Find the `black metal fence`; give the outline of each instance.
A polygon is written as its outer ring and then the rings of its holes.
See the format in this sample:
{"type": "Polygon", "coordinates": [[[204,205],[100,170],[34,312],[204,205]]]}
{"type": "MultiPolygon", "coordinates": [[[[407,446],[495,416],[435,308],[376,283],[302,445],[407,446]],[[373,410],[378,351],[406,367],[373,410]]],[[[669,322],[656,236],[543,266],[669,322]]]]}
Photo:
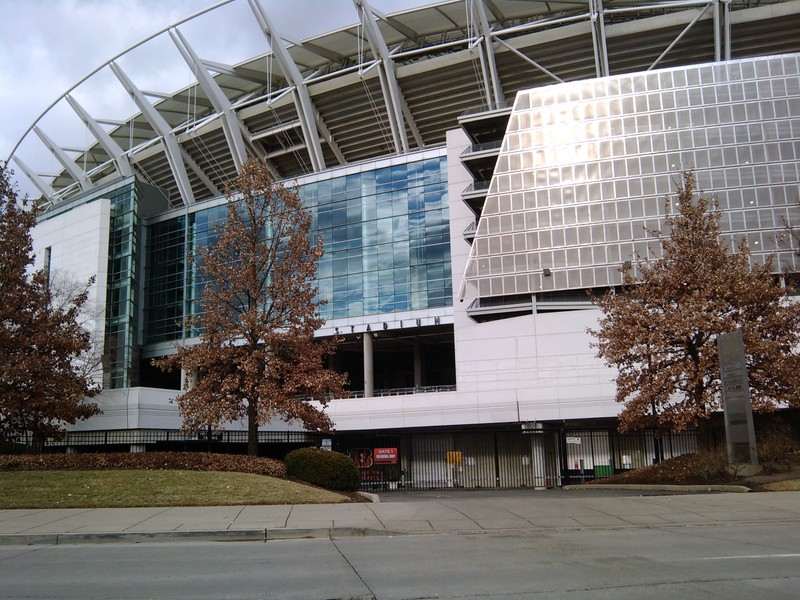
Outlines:
{"type": "Polygon", "coordinates": [[[621,434],[611,429],[550,430],[538,429],[524,431],[507,430],[349,436],[345,434],[335,437],[335,449],[351,456],[360,468],[362,477],[362,489],[376,491],[398,489],[410,490],[504,488],[548,488],[588,481],[650,464],[697,450],[697,437],[695,432],[672,434],[649,431],[621,434]]]}
{"type": "MultiPolygon", "coordinates": [[[[70,432],[62,439],[48,439],[45,445],[45,452],[62,452],[67,450],[76,452],[145,451],[203,451],[232,454],[243,454],[247,453],[248,431],[203,431],[193,434],[172,430],[162,430],[110,430],[102,431],[70,432]]],[[[259,455],[281,459],[290,451],[297,448],[312,446],[321,446],[325,435],[317,433],[290,431],[258,431],[259,455]]]]}
{"type": "MultiPolygon", "coordinates": [[[[548,488],[590,481],[698,450],[696,432],[674,433],[647,431],[622,434],[613,429],[542,429],[506,428],[450,432],[390,432],[370,434],[325,434],[289,431],[259,432],[259,455],[282,459],[292,449],[311,446],[331,448],[351,456],[361,470],[362,490],[411,490],[505,488],[548,488]]],[[[172,430],[110,430],[105,431],[70,432],[61,440],[47,440],[44,450],[48,452],[169,451],[206,451],[234,454],[247,453],[247,431],[203,431],[195,435],[172,430]]]]}
{"type": "Polygon", "coordinates": [[[595,479],[609,477],[614,474],[651,465],[660,461],[697,451],[697,433],[693,431],[679,433],[659,432],[651,430],[623,434],[613,430],[561,430],[562,472],[563,485],[586,482],[595,479]]]}

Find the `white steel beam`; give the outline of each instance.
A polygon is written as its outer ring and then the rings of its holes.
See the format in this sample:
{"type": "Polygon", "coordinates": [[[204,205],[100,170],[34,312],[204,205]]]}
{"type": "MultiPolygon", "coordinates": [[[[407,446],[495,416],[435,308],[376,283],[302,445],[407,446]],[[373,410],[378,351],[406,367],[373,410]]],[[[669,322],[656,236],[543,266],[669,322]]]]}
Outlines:
{"type": "Polygon", "coordinates": [[[210,101],[215,111],[222,115],[222,127],[237,173],[248,159],[242,129],[247,129],[233,109],[229,100],[181,33],[176,27],[169,32],[173,41],[197,80],[199,85],[210,101]]]}
{"type": "Polygon", "coordinates": [[[184,161],[195,174],[203,183],[210,192],[216,197],[222,196],[223,194],[210,179],[203,170],[189,154],[184,147],[179,144],[178,146],[184,161]]]}
{"type": "Polygon", "coordinates": [[[720,62],[722,59],[722,43],[721,18],[719,2],[718,0],[714,0],[713,20],[714,26],[715,61],[720,62]]]}
{"type": "Polygon", "coordinates": [[[648,71],[656,68],[659,64],[666,56],[682,39],[706,14],[714,3],[713,1],[706,4],[698,14],[669,45],[653,63],[648,67],[648,71]]]}
{"type": "Polygon", "coordinates": [[[155,98],[163,100],[169,100],[174,99],[174,95],[172,94],[162,92],[147,90],[140,90],[143,95],[149,97],[155,98]]]}
{"type": "Polygon", "coordinates": [[[371,7],[372,13],[391,27],[403,35],[411,41],[417,42],[420,34],[411,28],[406,26],[398,21],[396,18],[389,16],[375,8],[371,7]]]}
{"type": "Polygon", "coordinates": [[[346,64],[347,57],[339,53],[309,41],[302,41],[284,34],[280,34],[283,40],[293,45],[304,49],[323,58],[343,65],[346,64]]]}
{"type": "Polygon", "coordinates": [[[408,153],[409,147],[406,131],[406,123],[403,112],[404,101],[397,80],[392,57],[375,21],[376,13],[365,0],[353,0],[363,27],[365,35],[375,57],[381,60],[379,72],[379,77],[385,101],[390,128],[392,132],[396,153],[408,153]]]}
{"type": "Polygon", "coordinates": [[[496,5],[492,0],[484,0],[484,4],[490,11],[498,22],[503,25],[505,21],[505,17],[496,5]]]}
{"type": "Polygon", "coordinates": [[[52,187],[45,182],[38,174],[29,167],[16,155],[14,155],[13,160],[28,178],[49,202],[53,203],[56,194],[52,187]]]}
{"type": "Polygon", "coordinates": [[[605,12],[603,4],[603,0],[589,0],[590,10],[590,18],[596,73],[596,77],[604,77],[610,75],[610,67],[609,63],[605,30],[605,12]]]}
{"type": "Polygon", "coordinates": [[[564,80],[559,77],[534,60],[529,57],[500,38],[496,38],[496,41],[513,53],[521,58],[554,80],[559,83],[564,83],[564,80]]]}
{"type": "Polygon", "coordinates": [[[343,153],[334,139],[333,136],[328,128],[325,124],[320,114],[315,111],[315,122],[321,134],[329,146],[340,165],[345,165],[347,161],[346,160],[343,153]]]}
{"type": "Polygon", "coordinates": [[[145,118],[161,138],[167,160],[184,204],[189,205],[194,203],[195,199],[179,144],[166,121],[133,83],[119,66],[115,62],[110,62],[109,67],[132,98],[145,118]]]}
{"type": "Polygon", "coordinates": [[[731,52],[731,22],[730,1],[726,0],[723,3],[723,22],[724,32],[723,36],[724,40],[724,60],[728,61],[732,59],[731,52]]]}
{"type": "Polygon", "coordinates": [[[63,149],[53,142],[38,126],[33,126],[34,130],[41,140],[64,168],[80,186],[81,190],[86,191],[91,188],[91,183],[86,177],[82,169],[79,168],[75,161],[70,158],[63,149]]]}
{"type": "Polygon", "coordinates": [[[112,158],[116,168],[120,175],[127,177],[133,175],[133,170],[129,161],[123,150],[91,115],[79,104],[75,98],[68,94],[64,97],[90,131],[99,144],[112,158]]]}
{"type": "Polygon", "coordinates": [[[491,88],[491,94],[488,99],[490,104],[489,108],[494,109],[502,107],[505,103],[505,99],[497,68],[493,46],[493,38],[491,30],[484,6],[483,0],[470,0],[470,9],[478,23],[483,40],[481,46],[481,51],[486,65],[488,69],[488,78],[491,88]]]}
{"type": "Polygon", "coordinates": [[[295,89],[294,95],[296,110],[300,120],[306,146],[314,171],[320,171],[326,168],[325,162],[320,139],[314,118],[314,107],[308,89],[298,68],[284,45],[283,41],[272,25],[265,11],[258,0],[248,0],[257,21],[271,48],[272,52],[288,81],[294,85],[295,89]]]}
{"type": "Polygon", "coordinates": [[[218,73],[229,75],[247,81],[263,85],[265,82],[266,75],[256,70],[238,66],[236,67],[227,64],[205,59],[201,61],[206,68],[218,73]]]}

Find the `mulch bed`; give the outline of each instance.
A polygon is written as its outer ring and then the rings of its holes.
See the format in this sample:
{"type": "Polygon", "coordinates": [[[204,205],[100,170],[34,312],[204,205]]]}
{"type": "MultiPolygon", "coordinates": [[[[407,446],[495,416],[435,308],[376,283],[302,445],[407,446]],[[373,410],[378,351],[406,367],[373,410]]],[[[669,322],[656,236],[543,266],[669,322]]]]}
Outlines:
{"type": "Polygon", "coordinates": [[[608,478],[599,479],[592,482],[600,485],[608,483],[631,484],[694,484],[731,483],[735,478],[731,476],[725,476],[714,469],[708,469],[708,458],[701,454],[686,454],[651,466],[618,474],[608,478]]]}
{"type": "Polygon", "coordinates": [[[597,479],[591,482],[598,485],[611,484],[726,484],[732,483],[756,486],[763,483],[795,478],[800,471],[800,455],[792,455],[786,464],[766,464],[765,474],[744,478],[735,476],[727,471],[727,460],[724,454],[700,452],[696,454],[688,454],[666,460],[658,464],[622,473],[607,478],[597,479]]]}

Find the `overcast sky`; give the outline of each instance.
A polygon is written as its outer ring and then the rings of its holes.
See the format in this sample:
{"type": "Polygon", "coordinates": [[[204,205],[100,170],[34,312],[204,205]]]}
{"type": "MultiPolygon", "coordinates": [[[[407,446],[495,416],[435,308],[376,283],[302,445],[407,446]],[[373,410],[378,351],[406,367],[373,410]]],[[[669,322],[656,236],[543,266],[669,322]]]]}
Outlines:
{"type": "MultiPolygon", "coordinates": [[[[179,20],[215,4],[214,0],[0,0],[0,160],[6,160],[14,146],[33,121],[52,103],[79,80],[117,54],[146,37],[179,20]]],[[[180,28],[200,57],[232,64],[269,49],[255,24],[247,0],[236,0],[231,4],[180,28]]],[[[275,28],[287,35],[301,39],[355,23],[357,16],[352,0],[261,0],[275,28]]],[[[119,62],[140,89],[169,93],[193,83],[194,79],[169,38],[165,34],[119,62]]],[[[75,98],[95,116],[121,120],[136,111],[115,78],[106,70],[74,91],[75,98]]],[[[47,115],[40,125],[59,144],[88,145],[93,139],[67,106],[47,115]]],[[[41,170],[43,145],[33,136],[17,151],[28,165],[41,170]]],[[[429,3],[433,0],[370,0],[370,4],[378,10],[389,13],[429,3]]],[[[22,192],[38,195],[12,162],[22,192]]],[[[46,165],[55,173],[59,166],[48,157],[46,165]]]]}

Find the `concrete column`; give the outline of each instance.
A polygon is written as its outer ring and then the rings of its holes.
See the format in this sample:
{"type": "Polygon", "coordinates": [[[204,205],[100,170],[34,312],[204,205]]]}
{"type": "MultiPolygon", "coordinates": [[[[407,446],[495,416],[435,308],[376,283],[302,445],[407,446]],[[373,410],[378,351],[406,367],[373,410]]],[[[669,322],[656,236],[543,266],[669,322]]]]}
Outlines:
{"type": "Polygon", "coordinates": [[[364,384],[364,397],[372,397],[374,394],[374,383],[373,360],[373,340],[372,333],[368,332],[364,332],[363,337],[364,384]]]}
{"type": "Polygon", "coordinates": [[[342,373],[341,360],[341,354],[337,352],[333,354],[327,356],[327,368],[338,373],[342,373]]]}
{"type": "Polygon", "coordinates": [[[414,340],[413,345],[413,372],[414,386],[418,387],[422,386],[422,366],[421,345],[418,340],[414,340]]]}

